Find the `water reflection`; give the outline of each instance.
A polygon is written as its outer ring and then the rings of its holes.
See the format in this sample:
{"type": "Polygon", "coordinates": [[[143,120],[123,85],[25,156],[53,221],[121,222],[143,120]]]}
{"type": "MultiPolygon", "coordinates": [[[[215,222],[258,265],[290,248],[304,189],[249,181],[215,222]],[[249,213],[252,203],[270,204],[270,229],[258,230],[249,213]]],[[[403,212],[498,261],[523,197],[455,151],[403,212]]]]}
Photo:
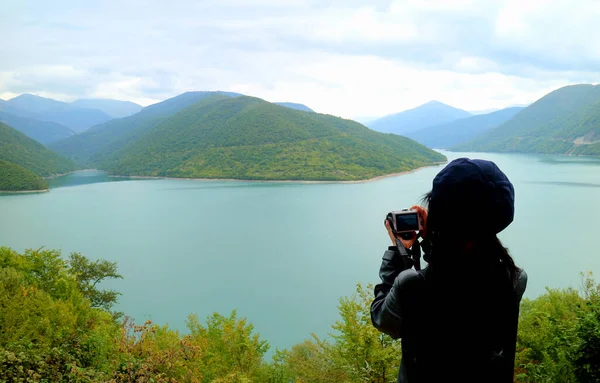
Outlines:
{"type": "Polygon", "coordinates": [[[51,189],[56,188],[66,187],[97,183],[108,182],[113,182],[131,180],[127,178],[115,177],[110,176],[107,172],[95,170],[87,170],[83,171],[78,171],[54,178],[48,180],[51,189]]]}

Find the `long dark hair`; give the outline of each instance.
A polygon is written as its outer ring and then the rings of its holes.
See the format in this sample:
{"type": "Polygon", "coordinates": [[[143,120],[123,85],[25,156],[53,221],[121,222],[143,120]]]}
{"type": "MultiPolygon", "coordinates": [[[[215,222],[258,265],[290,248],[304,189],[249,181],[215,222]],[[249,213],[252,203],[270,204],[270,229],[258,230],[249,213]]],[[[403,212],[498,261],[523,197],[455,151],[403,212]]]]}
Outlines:
{"type": "MultiPolygon", "coordinates": [[[[476,245],[470,255],[480,262],[491,264],[499,264],[508,272],[509,278],[513,288],[517,286],[520,270],[516,265],[507,248],[502,243],[495,233],[494,234],[480,235],[469,239],[476,245]]],[[[435,204],[432,204],[432,192],[430,191],[424,195],[422,201],[423,205],[429,209],[429,217],[427,221],[427,240],[429,241],[431,252],[429,256],[428,262],[439,269],[449,269],[461,261],[454,258],[459,254],[452,254],[454,251],[448,248],[448,242],[444,236],[444,231],[436,227],[435,221],[429,219],[439,213],[435,209],[435,204]]]]}

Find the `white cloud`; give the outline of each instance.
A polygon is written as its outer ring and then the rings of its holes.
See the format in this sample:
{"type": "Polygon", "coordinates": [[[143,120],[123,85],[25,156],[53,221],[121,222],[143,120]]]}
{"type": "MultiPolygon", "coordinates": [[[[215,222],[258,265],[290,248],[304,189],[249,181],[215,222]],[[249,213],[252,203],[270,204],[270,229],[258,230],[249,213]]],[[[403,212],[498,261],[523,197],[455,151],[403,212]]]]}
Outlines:
{"type": "Polygon", "coordinates": [[[302,102],[319,111],[349,117],[382,115],[399,111],[433,99],[471,110],[494,108],[531,102],[551,90],[567,84],[600,81],[597,69],[600,64],[600,1],[580,0],[575,7],[570,0],[543,1],[409,0],[282,1],[270,0],[182,1],[168,3],[143,0],[94,2],[65,0],[49,3],[41,1],[0,3],[0,34],[11,37],[0,40],[0,98],[27,92],[68,100],[81,97],[106,97],[124,99],[146,104],[192,90],[231,90],[258,96],[269,100],[302,102]]]}
{"type": "MultiPolygon", "coordinates": [[[[384,115],[410,108],[434,99],[462,108],[475,110],[529,103],[558,87],[571,83],[567,77],[538,80],[506,75],[497,72],[475,73],[460,73],[447,70],[434,70],[420,69],[400,62],[373,56],[349,56],[345,55],[313,54],[304,61],[293,63],[298,57],[290,56],[288,66],[290,73],[286,80],[267,82],[248,82],[232,86],[230,90],[252,94],[270,101],[293,101],[305,103],[315,110],[345,117],[371,116],[384,115]]],[[[596,80],[600,80],[600,75],[596,75],[596,80]]]]}

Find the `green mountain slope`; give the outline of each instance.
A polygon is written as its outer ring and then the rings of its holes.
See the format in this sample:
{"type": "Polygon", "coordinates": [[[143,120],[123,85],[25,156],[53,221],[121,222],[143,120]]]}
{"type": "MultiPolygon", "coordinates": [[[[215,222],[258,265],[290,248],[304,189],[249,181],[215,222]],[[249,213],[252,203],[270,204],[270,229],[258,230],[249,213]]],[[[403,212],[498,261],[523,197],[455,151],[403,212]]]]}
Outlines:
{"type": "Polygon", "coordinates": [[[477,115],[457,120],[444,124],[434,126],[407,133],[406,136],[419,142],[431,148],[448,148],[469,141],[484,132],[499,126],[513,117],[524,108],[521,107],[512,107],[486,114],[477,115]]]}
{"type": "Polygon", "coordinates": [[[31,118],[25,118],[1,111],[0,112],[0,121],[8,125],[41,143],[46,145],[69,137],[75,134],[74,132],[68,128],[59,124],[52,122],[36,120],[31,118]]]}
{"type": "Polygon", "coordinates": [[[467,143],[455,146],[452,150],[463,151],[521,152],[559,154],[573,154],[600,155],[600,86],[586,85],[575,85],[561,88],[550,93],[526,108],[513,118],[500,126],[487,132],[467,143]]]}
{"type": "Polygon", "coordinates": [[[207,99],[187,108],[153,128],[140,138],[107,157],[100,167],[121,175],[186,177],[191,178],[220,178],[282,180],[359,180],[387,174],[405,171],[444,160],[444,156],[404,137],[374,132],[356,122],[327,115],[299,111],[269,103],[260,99],[243,96],[236,98],[207,99]]]}
{"type": "Polygon", "coordinates": [[[28,169],[8,161],[0,160],[0,191],[29,191],[44,190],[48,189],[48,182],[28,169]]]}
{"type": "Polygon", "coordinates": [[[8,161],[23,167],[42,177],[63,173],[75,170],[76,166],[70,161],[51,151],[43,145],[12,128],[4,123],[0,123],[0,160],[8,161]]]}
{"type": "Polygon", "coordinates": [[[49,145],[52,149],[63,155],[72,159],[83,166],[96,166],[103,161],[109,155],[121,149],[130,142],[139,138],[148,131],[169,117],[207,97],[227,98],[229,96],[218,92],[189,92],[144,108],[137,114],[124,118],[112,120],[104,124],[93,127],[87,131],[59,142],[49,145]]]}
{"type": "Polygon", "coordinates": [[[377,131],[404,135],[409,132],[415,131],[432,126],[447,123],[461,118],[465,118],[471,116],[469,112],[447,105],[437,101],[431,101],[418,107],[395,114],[389,115],[368,123],[369,127],[377,131]]]}

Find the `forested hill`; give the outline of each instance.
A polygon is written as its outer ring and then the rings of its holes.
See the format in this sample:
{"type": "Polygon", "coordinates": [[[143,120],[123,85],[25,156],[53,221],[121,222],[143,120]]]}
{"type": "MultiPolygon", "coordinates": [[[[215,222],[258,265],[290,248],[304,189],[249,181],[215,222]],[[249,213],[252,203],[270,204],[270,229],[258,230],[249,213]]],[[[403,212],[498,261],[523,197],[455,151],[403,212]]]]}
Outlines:
{"type": "Polygon", "coordinates": [[[187,92],[162,102],[145,107],[139,113],[123,118],[115,119],[94,127],[85,132],[62,141],[49,145],[52,149],[74,160],[82,166],[95,167],[103,161],[105,157],[121,149],[129,143],[143,136],[146,132],[176,113],[194,104],[207,97],[213,96],[225,98],[234,96],[234,94],[215,92],[187,92]]]}
{"type": "Polygon", "coordinates": [[[103,156],[98,167],[120,175],[185,177],[190,178],[222,178],[276,180],[360,180],[393,173],[406,171],[445,160],[444,156],[404,137],[388,134],[377,133],[356,122],[322,114],[304,112],[276,105],[257,98],[243,96],[232,98],[217,94],[204,99],[197,103],[162,121],[120,149],[103,156]]]}
{"type": "Polygon", "coordinates": [[[53,152],[38,142],[28,137],[9,126],[0,122],[0,160],[4,160],[21,166],[42,177],[69,172],[76,169],[75,164],[53,152]]]}
{"type": "Polygon", "coordinates": [[[520,112],[510,120],[496,128],[489,131],[467,143],[454,147],[453,150],[462,151],[521,152],[558,154],[593,155],[600,155],[600,85],[574,85],[561,88],[550,93],[520,112]]]}
{"type": "Polygon", "coordinates": [[[8,161],[0,160],[0,192],[11,191],[42,191],[48,189],[48,182],[41,177],[35,174],[29,170],[23,167],[8,161]]]}

